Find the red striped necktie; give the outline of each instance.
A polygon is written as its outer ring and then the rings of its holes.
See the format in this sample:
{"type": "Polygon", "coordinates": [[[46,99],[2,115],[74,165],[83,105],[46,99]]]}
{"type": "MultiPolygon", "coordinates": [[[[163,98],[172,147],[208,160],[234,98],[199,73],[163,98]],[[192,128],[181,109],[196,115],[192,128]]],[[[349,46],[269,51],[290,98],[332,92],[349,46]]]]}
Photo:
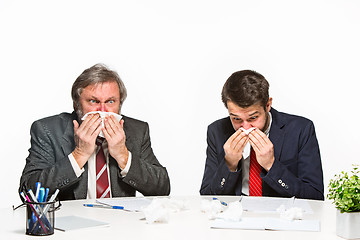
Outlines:
{"type": "Polygon", "coordinates": [[[261,167],[259,164],[256,159],[256,155],[253,149],[254,148],[251,148],[250,159],[249,178],[249,196],[262,196],[262,180],[260,176],[261,171],[261,167]]]}
{"type": "Polygon", "coordinates": [[[98,151],[96,157],[96,186],[97,198],[109,198],[110,196],[110,190],[108,174],[106,162],[106,160],[103,149],[102,145],[103,139],[97,139],[98,151]]]}

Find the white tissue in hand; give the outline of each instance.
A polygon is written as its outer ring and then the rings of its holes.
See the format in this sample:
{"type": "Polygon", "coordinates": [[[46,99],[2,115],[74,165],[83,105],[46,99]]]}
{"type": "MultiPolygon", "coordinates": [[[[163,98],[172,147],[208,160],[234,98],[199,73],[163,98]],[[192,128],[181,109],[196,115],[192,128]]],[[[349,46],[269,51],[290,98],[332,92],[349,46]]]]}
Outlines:
{"type": "Polygon", "coordinates": [[[186,204],[184,201],[174,200],[166,198],[154,198],[150,204],[146,208],[142,209],[143,212],[145,216],[147,224],[148,223],[160,222],[167,223],[169,220],[169,216],[170,212],[178,212],[182,210],[187,209],[186,204]]]}
{"type": "MultiPolygon", "coordinates": [[[[105,116],[113,115],[117,120],[118,121],[120,121],[122,117],[121,115],[111,112],[94,111],[90,112],[89,112],[84,115],[81,119],[81,120],[85,120],[86,119],[88,115],[93,114],[99,114],[102,120],[101,124],[103,128],[104,126],[104,122],[105,116]]],[[[99,134],[99,136],[105,138],[105,137],[102,131],[99,134]]]]}
{"type": "Polygon", "coordinates": [[[228,205],[227,209],[221,213],[220,213],[215,217],[223,219],[226,221],[232,221],[236,222],[237,221],[241,221],[243,210],[241,203],[238,201],[234,202],[230,202],[228,205]]]}
{"type": "Polygon", "coordinates": [[[281,205],[277,210],[280,214],[280,218],[290,220],[299,220],[303,219],[303,211],[302,209],[298,207],[294,207],[287,209],[286,209],[284,205],[281,205]]]}
{"type": "Polygon", "coordinates": [[[209,200],[203,199],[201,202],[201,211],[207,214],[208,218],[211,219],[215,219],[218,213],[222,212],[225,208],[225,206],[218,200],[209,200]]]}
{"type": "Polygon", "coordinates": [[[242,127],[240,129],[247,135],[251,134],[249,133],[256,129],[257,128],[253,127],[248,129],[247,130],[242,127]]]}

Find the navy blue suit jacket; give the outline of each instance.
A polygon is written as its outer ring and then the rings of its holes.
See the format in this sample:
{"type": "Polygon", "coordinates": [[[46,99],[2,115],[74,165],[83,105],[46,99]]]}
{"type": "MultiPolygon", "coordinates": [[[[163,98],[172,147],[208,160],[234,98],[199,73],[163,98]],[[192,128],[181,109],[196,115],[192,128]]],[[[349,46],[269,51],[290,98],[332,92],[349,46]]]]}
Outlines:
{"type": "MultiPolygon", "coordinates": [[[[263,168],[261,174],[263,190],[263,196],[284,197],[294,197],[308,199],[316,199],[323,200],[324,196],[323,175],[319,148],[313,123],[308,119],[301,117],[279,112],[272,108],[271,110],[272,118],[272,123],[269,134],[269,138],[273,144],[275,161],[268,173],[263,168]]],[[[238,171],[232,172],[228,169],[224,158],[225,154],[223,146],[227,140],[235,131],[232,125],[229,117],[215,121],[208,127],[207,138],[207,156],[202,184],[200,191],[201,195],[242,195],[242,179],[241,175],[242,171],[240,161],[238,167],[238,171]]]]}

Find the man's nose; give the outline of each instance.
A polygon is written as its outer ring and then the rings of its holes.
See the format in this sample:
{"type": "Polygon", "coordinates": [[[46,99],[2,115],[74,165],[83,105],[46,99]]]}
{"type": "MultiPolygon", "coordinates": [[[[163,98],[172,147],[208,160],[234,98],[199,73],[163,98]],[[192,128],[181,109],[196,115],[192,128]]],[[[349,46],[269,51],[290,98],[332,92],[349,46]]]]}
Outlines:
{"type": "Polygon", "coordinates": [[[99,103],[98,111],[106,112],[106,108],[105,103],[99,103]]]}
{"type": "Polygon", "coordinates": [[[246,130],[247,130],[253,126],[248,122],[244,121],[242,127],[246,130]]]}

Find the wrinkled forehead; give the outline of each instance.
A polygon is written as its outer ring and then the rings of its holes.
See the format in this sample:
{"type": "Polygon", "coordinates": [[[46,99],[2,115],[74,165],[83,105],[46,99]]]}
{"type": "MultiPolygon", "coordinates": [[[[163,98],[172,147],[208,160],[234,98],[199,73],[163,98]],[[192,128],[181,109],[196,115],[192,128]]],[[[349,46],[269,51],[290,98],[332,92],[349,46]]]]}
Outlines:
{"type": "Polygon", "coordinates": [[[111,98],[116,98],[116,99],[120,98],[120,95],[118,86],[116,82],[103,82],[105,83],[100,83],[92,84],[88,86],[83,89],[80,95],[80,97],[92,97],[100,100],[102,99],[103,100],[111,98]]]}

